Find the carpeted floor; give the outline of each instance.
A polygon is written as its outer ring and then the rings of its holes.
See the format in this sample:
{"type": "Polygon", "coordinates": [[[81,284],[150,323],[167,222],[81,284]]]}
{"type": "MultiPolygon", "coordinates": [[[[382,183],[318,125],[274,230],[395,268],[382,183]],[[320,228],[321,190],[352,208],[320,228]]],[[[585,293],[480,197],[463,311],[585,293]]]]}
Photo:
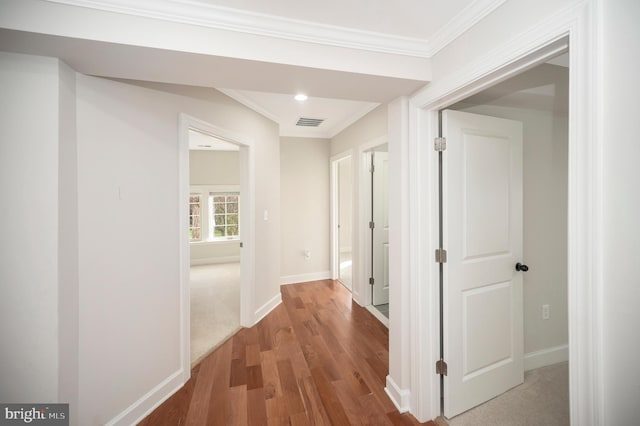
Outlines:
{"type": "Polygon", "coordinates": [[[191,267],[190,275],[191,327],[191,360],[192,364],[197,362],[230,337],[240,328],[240,263],[235,263],[198,266],[191,267]]]}
{"type": "Polygon", "coordinates": [[[525,383],[491,400],[460,415],[448,420],[450,426],[477,426],[481,425],[504,426],[562,426],[569,425],[569,404],[568,361],[525,372],[525,383]]]}

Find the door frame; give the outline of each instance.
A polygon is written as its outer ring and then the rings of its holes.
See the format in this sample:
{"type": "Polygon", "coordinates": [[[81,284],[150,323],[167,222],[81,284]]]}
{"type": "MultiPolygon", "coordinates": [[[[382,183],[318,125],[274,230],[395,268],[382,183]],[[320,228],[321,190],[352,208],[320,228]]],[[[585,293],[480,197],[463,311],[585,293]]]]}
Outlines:
{"type": "MultiPolygon", "coordinates": [[[[357,302],[364,307],[368,307],[372,305],[372,298],[369,280],[371,267],[370,258],[370,238],[371,238],[369,225],[371,210],[370,186],[369,159],[368,153],[378,147],[387,144],[388,140],[386,135],[382,135],[366,142],[357,147],[356,157],[358,166],[353,172],[353,176],[357,176],[358,194],[358,207],[354,210],[356,223],[358,247],[358,275],[359,279],[358,286],[358,297],[357,302]]],[[[388,325],[388,320],[380,313],[378,317],[384,325],[388,325]]]]}
{"type": "MultiPolygon", "coordinates": [[[[253,140],[245,135],[227,130],[191,116],[181,113],[179,117],[178,164],[179,173],[178,186],[179,225],[182,230],[188,229],[189,218],[188,203],[190,190],[189,181],[189,129],[193,129],[239,146],[240,192],[242,198],[240,210],[240,223],[242,224],[241,239],[243,246],[240,252],[241,265],[240,276],[240,324],[244,327],[253,326],[254,318],[252,313],[253,295],[255,284],[254,254],[255,240],[254,222],[255,210],[254,167],[253,140]]],[[[183,378],[185,382],[189,379],[191,370],[190,349],[190,246],[187,232],[180,232],[179,250],[180,278],[180,302],[181,364],[183,368],[183,378]]]]}
{"type": "MultiPolygon", "coordinates": [[[[337,229],[339,222],[339,189],[338,168],[340,162],[350,159],[351,163],[352,176],[351,183],[351,197],[353,201],[354,190],[353,186],[354,182],[353,175],[354,167],[353,154],[353,150],[350,149],[339,154],[330,157],[330,221],[331,267],[331,276],[333,280],[339,280],[340,260],[339,232],[337,229]]],[[[353,207],[352,210],[352,243],[354,234],[353,221],[353,207]]],[[[352,273],[352,281],[351,285],[353,294],[354,282],[352,273]]],[[[354,266],[352,263],[352,270],[353,272],[354,266]]]]}
{"type": "Polygon", "coordinates": [[[602,57],[597,31],[597,14],[592,2],[579,2],[492,51],[484,57],[413,96],[406,107],[400,106],[397,121],[409,120],[409,133],[405,134],[398,130],[394,133],[399,151],[408,167],[395,178],[416,183],[405,190],[401,208],[409,217],[409,228],[401,230],[398,239],[409,246],[415,260],[410,266],[408,282],[402,284],[402,297],[410,301],[410,314],[399,318],[391,324],[390,337],[410,329],[410,349],[394,353],[395,348],[390,346],[390,375],[387,379],[387,391],[398,407],[410,410],[421,422],[440,415],[439,376],[435,375],[434,366],[439,354],[438,285],[438,269],[432,257],[437,245],[437,157],[433,148],[433,140],[438,134],[438,111],[469,96],[541,63],[570,47],[568,218],[568,280],[570,413],[573,424],[588,425],[603,424],[602,333],[602,310],[600,302],[602,291],[601,213],[603,172],[601,161],[603,148],[602,117],[600,109],[602,57]],[[412,374],[407,378],[402,365],[408,365],[412,374]]]}

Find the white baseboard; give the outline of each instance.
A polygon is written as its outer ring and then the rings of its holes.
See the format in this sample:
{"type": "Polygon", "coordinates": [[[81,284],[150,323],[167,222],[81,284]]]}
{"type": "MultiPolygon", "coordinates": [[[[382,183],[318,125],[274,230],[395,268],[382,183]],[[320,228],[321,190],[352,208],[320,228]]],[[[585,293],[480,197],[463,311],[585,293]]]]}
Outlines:
{"type": "Polygon", "coordinates": [[[392,401],[400,413],[404,413],[409,411],[410,405],[410,391],[407,389],[403,389],[399,388],[392,378],[388,375],[386,378],[386,384],[385,391],[392,401]]]}
{"type": "Polygon", "coordinates": [[[524,369],[527,371],[569,360],[568,344],[558,346],[549,348],[548,348],[533,352],[528,353],[524,355],[524,369]]]}
{"type": "Polygon", "coordinates": [[[137,424],[181,388],[185,384],[183,370],[180,369],[167,378],[122,412],[105,424],[107,426],[132,425],[137,424]]]}
{"type": "Polygon", "coordinates": [[[384,325],[388,328],[389,328],[389,319],[385,316],[372,305],[369,305],[365,308],[384,325]]]}
{"type": "Polygon", "coordinates": [[[199,258],[190,260],[190,265],[193,266],[209,265],[214,264],[233,263],[240,262],[240,256],[226,256],[222,257],[199,258]]]}
{"type": "Polygon", "coordinates": [[[254,316],[254,324],[256,324],[263,318],[268,314],[281,303],[282,299],[280,293],[279,293],[262,306],[255,311],[254,316]]]}
{"type": "Polygon", "coordinates": [[[324,271],[322,272],[308,273],[304,274],[284,276],[281,277],[280,280],[281,285],[286,285],[291,284],[322,280],[331,279],[332,276],[330,271],[324,271]]]}

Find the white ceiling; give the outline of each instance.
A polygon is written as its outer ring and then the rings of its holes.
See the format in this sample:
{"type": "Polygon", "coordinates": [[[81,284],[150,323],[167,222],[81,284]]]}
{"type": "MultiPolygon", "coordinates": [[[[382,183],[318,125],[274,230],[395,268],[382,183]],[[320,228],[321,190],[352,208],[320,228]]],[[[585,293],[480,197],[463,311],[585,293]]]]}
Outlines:
{"type": "Polygon", "coordinates": [[[220,6],[268,15],[273,15],[290,19],[396,36],[429,40],[445,25],[469,5],[479,2],[472,0],[363,0],[334,0],[312,1],[288,0],[199,0],[199,2],[216,6],[220,6]]]}
{"type": "Polygon", "coordinates": [[[280,136],[297,137],[331,138],[362,117],[379,105],[379,103],[315,97],[310,97],[304,101],[296,101],[293,94],[280,94],[254,91],[220,90],[229,96],[269,118],[280,125],[280,136]],[[305,127],[296,125],[299,118],[308,118],[324,120],[318,127],[305,127]]]}
{"type": "MultiPolygon", "coordinates": [[[[316,24],[327,25],[374,33],[380,33],[393,36],[419,39],[426,42],[433,38],[448,23],[474,4],[487,3],[486,1],[462,0],[393,0],[325,0],[321,2],[315,2],[295,0],[198,0],[202,3],[288,19],[316,24]]],[[[294,93],[273,93],[243,90],[222,89],[226,94],[278,123],[281,136],[331,138],[376,107],[380,103],[318,97],[310,97],[304,102],[296,101],[293,97],[294,93]],[[323,123],[317,128],[301,127],[295,124],[300,117],[324,119],[323,123]]],[[[306,92],[302,86],[300,92],[306,92]]]]}
{"type": "Polygon", "coordinates": [[[132,40],[145,33],[122,25],[112,41],[101,32],[99,38],[89,31],[92,26],[69,21],[65,27],[56,27],[61,19],[49,19],[52,33],[40,32],[9,18],[10,25],[0,29],[0,50],[59,57],[80,73],[106,77],[216,88],[278,123],[283,136],[331,138],[380,104],[413,92],[429,81],[428,58],[502,4],[506,0],[326,0],[319,2],[299,0],[170,0],[48,0],[48,4],[72,5],[100,24],[142,16],[148,18],[145,23],[166,21],[190,25],[189,31],[199,32],[206,28],[229,31],[241,37],[248,35],[264,37],[257,43],[226,45],[247,47],[253,55],[264,51],[273,56],[278,40],[306,42],[306,49],[280,50],[289,59],[283,63],[243,58],[238,49],[222,55],[204,53],[207,48],[223,48],[226,44],[208,42],[194,50],[179,50],[179,42],[189,39],[184,28],[173,36],[173,49],[153,47],[132,40]],[[327,47],[326,53],[335,54],[340,66],[325,69],[318,45],[327,47]],[[319,128],[304,128],[294,125],[299,117],[318,118],[325,120],[319,128]],[[396,68],[407,69],[403,63],[416,64],[416,73],[398,78],[396,68]],[[295,92],[306,92],[310,97],[304,104],[292,99],[295,92]]]}

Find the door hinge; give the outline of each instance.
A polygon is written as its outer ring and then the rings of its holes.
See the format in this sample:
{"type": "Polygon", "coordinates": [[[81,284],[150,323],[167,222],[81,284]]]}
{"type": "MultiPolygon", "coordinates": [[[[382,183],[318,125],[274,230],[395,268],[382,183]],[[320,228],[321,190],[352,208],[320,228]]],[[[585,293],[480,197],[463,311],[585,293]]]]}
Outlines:
{"type": "Polygon", "coordinates": [[[370,285],[374,285],[375,281],[376,280],[372,277],[369,278],[369,283],[370,285]]]}
{"type": "Polygon", "coordinates": [[[443,360],[438,360],[436,363],[436,374],[440,375],[447,376],[447,363],[443,360]]]}
{"type": "Polygon", "coordinates": [[[374,173],[375,171],[375,167],[376,166],[372,165],[370,167],[370,173],[374,173]]]}
{"type": "Polygon", "coordinates": [[[435,259],[436,263],[446,263],[447,261],[447,252],[445,249],[439,248],[435,250],[435,259]]]}
{"type": "Polygon", "coordinates": [[[240,242],[239,244],[241,249],[242,247],[243,249],[243,242],[240,242]]]}
{"type": "Polygon", "coordinates": [[[375,223],[372,221],[369,222],[369,227],[370,229],[374,229],[375,227],[375,223]]]}
{"type": "Polygon", "coordinates": [[[445,151],[446,149],[446,138],[442,137],[436,137],[434,140],[434,147],[435,151],[440,152],[445,151]]]}

